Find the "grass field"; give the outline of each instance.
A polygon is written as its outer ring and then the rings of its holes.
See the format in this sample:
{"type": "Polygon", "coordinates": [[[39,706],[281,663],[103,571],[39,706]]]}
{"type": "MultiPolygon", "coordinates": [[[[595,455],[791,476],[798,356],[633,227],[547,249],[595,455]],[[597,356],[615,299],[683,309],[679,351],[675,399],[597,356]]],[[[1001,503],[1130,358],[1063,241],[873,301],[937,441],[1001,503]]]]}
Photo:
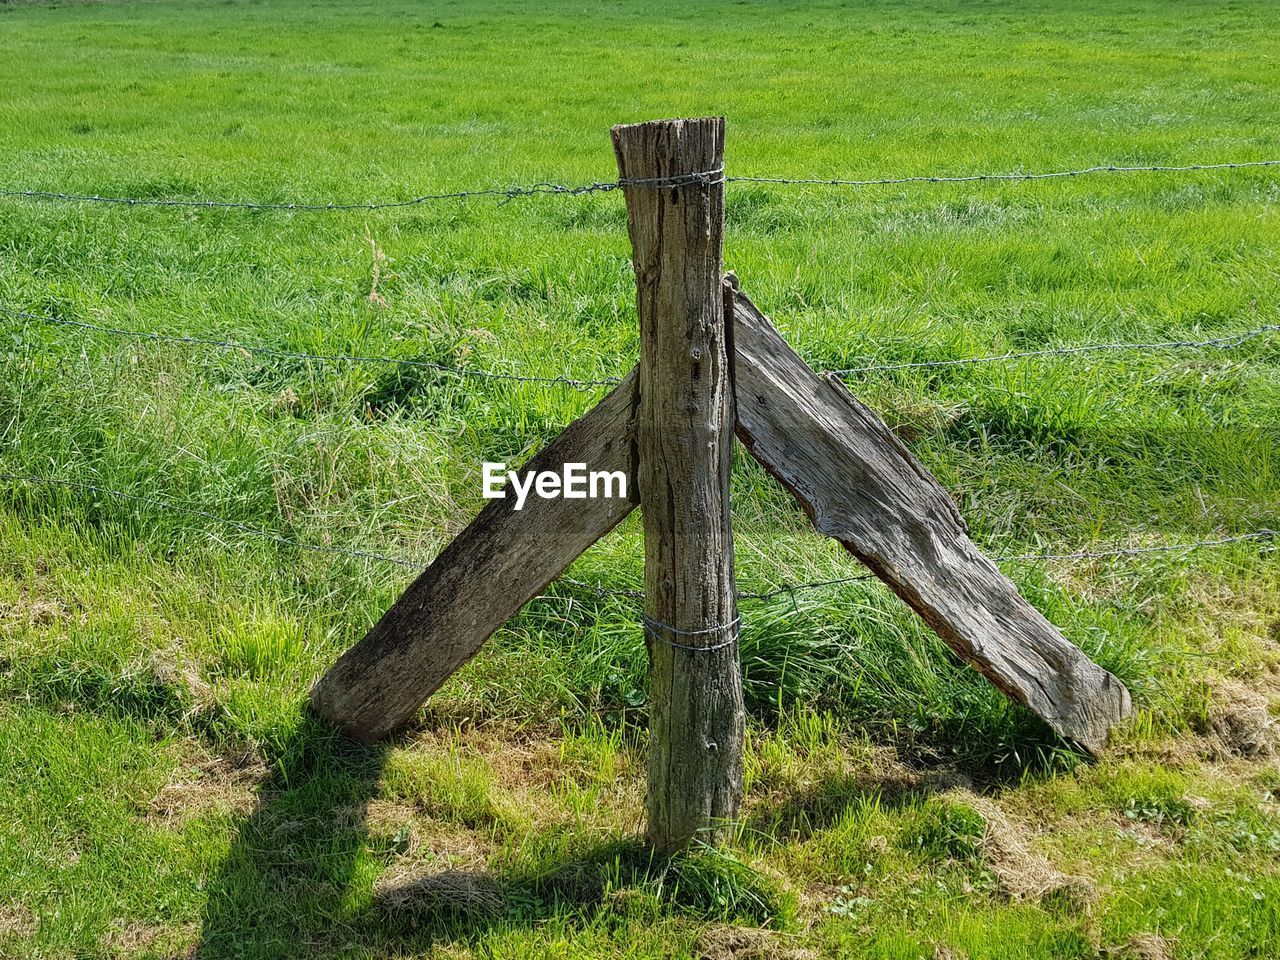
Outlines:
{"type": "MultiPolygon", "coordinates": [[[[729,847],[657,864],[634,843],[642,814],[646,660],[634,601],[561,585],[527,607],[432,701],[416,729],[375,750],[340,742],[303,713],[308,686],[396,598],[412,571],[249,534],[428,559],[479,509],[481,460],[519,461],[587,409],[601,390],[486,380],[384,363],[331,364],[124,338],[0,315],[0,957],[487,957],[1266,958],[1280,945],[1280,558],[1267,541],[1102,559],[1006,562],[1005,571],[1067,635],[1128,684],[1142,708],[1103,763],[1086,763],[957,660],[875,581],[839,584],[744,605],[743,653],[751,718],[745,819],[729,847]],[[153,502],[20,477],[87,483],[153,502]]],[[[731,175],[859,178],[1280,158],[1280,6],[1270,2],[604,2],[18,2],[0,3],[0,187],[139,197],[343,202],[547,181],[578,184],[614,178],[609,125],[664,116],[725,114],[731,175]]],[[[0,307],[106,326],[240,341],[308,353],[387,355],[459,368],[599,380],[626,372],[638,349],[622,197],[600,193],[322,214],[129,207],[0,198],[0,307]]],[[[730,183],[725,262],[810,363],[827,368],[948,359],[1096,342],[1211,338],[1280,321],[1280,183],[1275,168],[999,183],[832,188],[730,183]]],[[[1221,351],[1127,351],[850,375],[849,387],[883,414],[956,497],[977,541],[1002,556],[1192,543],[1280,526],[1280,335],[1221,351]]],[[[740,455],[732,477],[739,585],[754,592],[859,573],[759,468],[740,455]]],[[[642,583],[640,521],[633,517],[574,566],[575,578],[630,589],[642,583]]]]}

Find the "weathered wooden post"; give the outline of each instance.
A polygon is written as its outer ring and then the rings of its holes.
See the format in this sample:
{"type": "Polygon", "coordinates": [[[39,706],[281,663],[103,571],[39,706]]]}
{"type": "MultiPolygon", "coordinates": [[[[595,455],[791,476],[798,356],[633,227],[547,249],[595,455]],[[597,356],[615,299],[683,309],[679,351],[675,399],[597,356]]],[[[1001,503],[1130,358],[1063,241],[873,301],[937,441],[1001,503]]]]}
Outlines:
{"type": "Polygon", "coordinates": [[[741,799],[744,708],[737,642],[738,630],[728,492],[735,419],[731,381],[731,345],[721,287],[724,119],[665,120],[613,127],[612,136],[626,202],[637,286],[640,329],[640,405],[637,429],[639,493],[644,516],[646,563],[645,633],[651,661],[648,841],[659,851],[674,851],[695,837],[717,840],[737,813],[741,799]]]}
{"type": "Polygon", "coordinates": [[[649,841],[661,852],[675,851],[696,836],[715,840],[736,815],[741,797],[744,724],[728,490],[734,426],[749,452],[798,499],[819,531],[836,538],[920,615],[958,655],[1062,736],[1100,755],[1112,727],[1133,708],[1125,686],[1066,639],[975,546],[950,496],[874,414],[833,377],[823,378],[805,364],[735,283],[721,287],[724,121],[712,117],[614,127],[613,140],[626,201],[638,293],[642,360],[613,391],[524,465],[531,474],[573,465],[627,476],[626,493],[613,500],[538,496],[522,506],[509,498],[492,500],[314,687],[311,706],[357,740],[379,740],[411,721],[421,704],[510,617],[628,514],[638,499],[644,510],[646,553],[645,634],[651,657],[649,804],[649,841]]]}

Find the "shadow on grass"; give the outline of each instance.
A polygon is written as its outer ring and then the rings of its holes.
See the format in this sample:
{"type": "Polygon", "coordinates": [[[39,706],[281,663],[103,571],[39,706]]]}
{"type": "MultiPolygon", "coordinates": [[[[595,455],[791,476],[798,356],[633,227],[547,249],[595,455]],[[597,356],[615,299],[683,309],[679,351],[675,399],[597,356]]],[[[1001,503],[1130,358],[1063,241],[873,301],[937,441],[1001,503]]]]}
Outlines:
{"type": "Polygon", "coordinates": [[[677,858],[660,858],[637,840],[577,841],[559,831],[522,838],[514,864],[494,870],[414,870],[393,884],[380,877],[397,854],[369,832],[366,819],[390,750],[386,745],[356,746],[317,718],[307,717],[267,758],[273,772],[260,788],[258,806],[240,826],[217,873],[208,880],[199,941],[190,956],[204,960],[231,958],[330,957],[368,950],[380,955],[422,950],[438,943],[474,943],[492,929],[532,928],[556,917],[596,930],[675,914],[756,924],[785,921],[795,910],[790,896],[726,852],[698,848],[677,858]]]}
{"type": "Polygon", "coordinates": [[[452,870],[420,876],[381,891],[374,904],[387,926],[432,931],[437,938],[466,939],[491,926],[532,926],[556,917],[571,917],[583,927],[624,925],[629,921],[654,922],[671,915],[760,926],[789,924],[797,907],[793,896],[728,853],[707,847],[695,847],[675,857],[659,856],[638,840],[627,839],[597,843],[542,864],[501,873],[452,870]]]}
{"type": "Polygon", "coordinates": [[[284,741],[267,750],[270,774],[260,787],[256,809],[240,826],[217,873],[208,880],[199,943],[192,955],[198,958],[322,956],[351,929],[346,894],[366,858],[368,839],[365,823],[368,804],[375,794],[387,753],[385,745],[366,747],[351,743],[324,722],[307,715],[284,741]]]}
{"type": "Polygon", "coordinates": [[[838,773],[797,790],[772,805],[761,805],[743,822],[746,831],[775,839],[800,840],[825,830],[840,822],[850,810],[871,805],[884,810],[900,809],[921,801],[936,789],[934,784],[904,772],[885,775],[838,773]]]}
{"type": "MultiPolygon", "coordinates": [[[[870,811],[901,812],[926,805],[939,796],[955,790],[994,795],[1009,787],[1044,781],[1091,761],[1087,755],[1054,738],[1046,747],[1031,751],[1025,762],[1004,766],[992,764],[984,758],[976,763],[963,755],[940,762],[935,755],[898,753],[898,761],[887,768],[874,767],[834,771],[776,795],[771,803],[756,803],[741,824],[743,832],[777,841],[802,841],[839,825],[851,815],[870,811]]],[[[1054,737],[1045,727],[1046,737],[1054,737]]]]}

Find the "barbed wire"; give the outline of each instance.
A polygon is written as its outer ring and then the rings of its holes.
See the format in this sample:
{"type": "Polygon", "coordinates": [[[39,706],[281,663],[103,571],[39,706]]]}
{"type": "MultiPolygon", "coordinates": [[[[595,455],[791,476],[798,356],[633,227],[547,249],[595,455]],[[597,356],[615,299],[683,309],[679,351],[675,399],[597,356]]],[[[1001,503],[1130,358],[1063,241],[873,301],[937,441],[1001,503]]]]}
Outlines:
{"type": "Polygon", "coordinates": [[[916,361],[824,370],[819,372],[843,376],[861,373],[949,367],[1010,361],[1050,356],[1064,356],[1106,351],[1134,351],[1138,352],[1185,349],[1232,349],[1269,333],[1280,331],[1280,324],[1267,324],[1222,337],[1199,340],[1176,340],[1145,342],[1110,342],[1012,352],[1002,354],[928,361],[916,361]]]}
{"type": "Polygon", "coordinates": [[[738,642],[742,620],[741,615],[736,615],[732,620],[700,629],[691,630],[679,628],[642,613],[641,624],[647,636],[673,648],[696,653],[706,653],[724,649],[738,642]],[[674,637],[712,637],[727,633],[725,640],[707,644],[690,644],[672,638],[674,637]]]}
{"type": "Polygon", "coordinates": [[[1084,550],[1075,552],[1010,555],[994,558],[1003,562],[1032,562],[1083,559],[1109,559],[1158,553],[1174,553],[1235,544],[1249,541],[1273,539],[1280,536],[1280,532],[1269,528],[1261,529],[1233,536],[1175,544],[1163,544],[1135,547],[1113,548],[1103,551],[1084,550]]]}
{"type": "MultiPolygon", "coordinates": [[[[52,191],[0,188],[0,196],[23,199],[164,208],[227,209],[310,213],[401,209],[439,201],[493,198],[503,203],[538,195],[580,196],[634,187],[660,189],[727,183],[845,187],[1040,181],[1102,174],[1175,173],[1280,167],[1280,159],[1179,165],[1100,165],[1061,171],[986,173],[945,176],[912,176],[869,179],[725,176],[724,168],[674,177],[594,182],[575,186],[546,182],[502,188],[488,188],[426,194],[400,201],[340,202],[273,202],[109,196],[52,191]]],[[[304,361],[341,364],[374,363],[399,364],[455,376],[590,389],[618,384],[621,378],[580,379],[563,376],[549,377],[455,367],[431,361],[375,355],[315,354],[229,340],[140,331],[0,306],[0,312],[17,318],[143,341],[203,347],[304,361]]],[[[107,488],[89,482],[0,473],[4,481],[61,486],[153,506],[210,520],[242,533],[296,549],[383,563],[420,571],[428,561],[368,550],[311,543],[225,517],[196,506],[107,488]]],[[[840,376],[862,373],[1005,362],[1037,357],[1074,355],[1100,351],[1150,351],[1184,349],[1230,349],[1280,329],[1280,324],[1269,324],[1225,336],[1201,340],[1099,343],[966,358],[869,365],[820,371],[840,376]]],[[[1000,562],[1032,562],[1085,559],[1107,559],[1159,553],[1175,553],[1279,537],[1279,532],[1265,528],[1234,536],[1183,543],[995,557],[1000,562]]],[[[767,601],[778,596],[873,579],[872,573],[803,583],[757,592],[739,592],[739,600],[767,601]]],[[[612,588],[562,576],[559,582],[606,597],[644,598],[644,591],[612,588]]]]}
{"type": "Polygon", "coordinates": [[[866,187],[914,184],[947,184],[981,182],[1028,181],[1069,178],[1101,174],[1152,173],[1173,173],[1275,167],[1280,166],[1280,160],[1260,160],[1178,165],[1097,165],[1076,169],[1042,172],[1015,172],[966,174],[951,176],[922,175],[873,179],[803,178],[731,176],[725,178],[727,182],[790,185],[866,187]]]}
{"type": "MultiPolygon", "coordinates": [[[[394,555],[370,550],[319,544],[301,540],[228,518],[190,504],[168,498],[164,499],[121,491],[84,481],[0,472],[0,481],[70,488],[152,506],[217,522],[245,534],[304,551],[344,556],[354,559],[370,560],[417,571],[425,569],[431,563],[429,559],[394,555]]],[[[562,577],[558,579],[572,586],[596,592],[605,597],[620,596],[631,598],[643,598],[644,592],[634,590],[612,589],[569,577],[562,577]]]]}
{"type": "MultiPolygon", "coordinates": [[[[577,378],[564,375],[544,376],[452,366],[431,361],[382,355],[320,354],[279,348],[225,339],[197,337],[131,329],[20,310],[0,304],[0,313],[19,319],[141,341],[211,348],[241,353],[320,363],[344,364],[377,363],[408,366],[458,377],[567,387],[586,391],[619,385],[621,377],[577,378]]],[[[1137,342],[1108,342],[941,360],[872,364],[854,367],[817,369],[816,373],[846,376],[862,373],[965,366],[1043,357],[1079,355],[1088,353],[1125,351],[1148,352],[1191,349],[1234,349],[1262,336],[1280,331],[1280,324],[1266,324],[1216,338],[1137,342]]]]}
{"type": "MultiPolygon", "coordinates": [[[[214,521],[248,535],[301,550],[383,563],[417,571],[425,569],[432,562],[428,559],[394,555],[371,550],[319,544],[301,540],[228,518],[185,502],[125,492],[84,481],[0,472],[0,481],[69,488],[153,506],[214,521]]],[[[1248,542],[1280,538],[1280,531],[1265,527],[1237,535],[1178,543],[1077,551],[1003,555],[991,558],[998,562],[1036,562],[1091,559],[1110,559],[1164,553],[1181,553],[1248,542]]],[[[783,585],[773,589],[755,592],[738,591],[738,601],[767,601],[782,596],[875,579],[875,574],[865,573],[846,577],[783,585]]],[[[594,583],[562,575],[557,582],[595,593],[603,599],[618,598],[643,601],[645,594],[641,590],[607,587],[598,581],[594,583]]]]}
{"type": "MultiPolygon", "coordinates": [[[[1037,562],[1088,559],[1112,559],[1150,554],[1187,552],[1197,549],[1223,546],[1256,540],[1274,539],[1280,537],[1280,532],[1269,528],[1261,529],[1234,536],[1183,543],[1089,550],[1064,553],[1056,552],[1004,555],[992,557],[995,562],[1037,562]]],[[[767,600],[797,592],[832,586],[840,586],[877,578],[875,574],[867,573],[852,576],[783,586],[764,592],[738,594],[738,600],[767,600]]]]}
{"type": "Polygon", "coordinates": [[[218,199],[133,197],[20,188],[0,188],[0,197],[56,202],[91,203],[130,207],[249,210],[305,213],[391,210],[409,208],[434,202],[492,198],[504,203],[517,199],[542,195],[579,196],[631,188],[671,189],[689,185],[726,184],[730,183],[841,187],[865,187],[922,184],[952,184],[994,182],[1019,182],[1071,178],[1103,174],[1180,173],[1278,167],[1280,159],[1187,164],[1099,165],[1057,171],[980,173],[953,175],[918,175],[863,179],[767,176],[726,176],[723,168],[673,177],[590,182],[574,186],[544,181],[516,186],[469,189],[425,194],[401,200],[349,202],[222,200],[218,199]]]}
{"type": "Polygon", "coordinates": [[[208,519],[249,535],[272,541],[282,546],[292,547],[308,551],[348,556],[352,558],[371,560],[408,567],[420,567],[417,561],[366,550],[309,543],[222,516],[201,508],[167,498],[161,499],[107,488],[89,482],[58,478],[0,473],[0,481],[64,487],[109,496],[114,498],[157,506],[167,510],[208,519]]]}
{"type": "Polygon", "coordinates": [[[0,304],[0,313],[21,319],[143,341],[212,348],[235,352],[314,362],[341,364],[384,363],[430,370],[459,377],[565,386],[582,390],[619,384],[622,378],[581,379],[558,375],[547,377],[459,367],[418,359],[376,355],[319,354],[277,348],[224,339],[195,337],[136,330],[99,324],[51,315],[18,310],[0,304]]]}
{"type": "Polygon", "coordinates": [[[876,579],[875,574],[866,573],[844,577],[817,581],[804,582],[796,584],[784,584],[779,587],[759,592],[738,592],[738,600],[767,601],[782,596],[834,586],[841,586],[869,580],[876,579]]]}
{"type": "Polygon", "coordinates": [[[672,189],[684,186],[724,183],[723,168],[715,170],[661,178],[636,178],[594,182],[573,186],[544,182],[501,188],[480,188],[422,195],[399,201],[332,202],[245,201],[124,197],[40,190],[0,189],[0,196],[37,200],[94,203],[135,207],[227,209],[313,213],[318,212],[374,211],[407,208],[436,201],[496,198],[503,202],[538,195],[578,196],[627,188],[672,189]]]}

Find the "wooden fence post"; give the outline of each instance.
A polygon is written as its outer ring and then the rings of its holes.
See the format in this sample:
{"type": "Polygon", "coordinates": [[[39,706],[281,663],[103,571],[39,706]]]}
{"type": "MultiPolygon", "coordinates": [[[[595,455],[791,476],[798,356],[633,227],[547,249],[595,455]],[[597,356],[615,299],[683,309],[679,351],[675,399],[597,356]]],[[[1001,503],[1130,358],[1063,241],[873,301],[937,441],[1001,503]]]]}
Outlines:
{"type": "Polygon", "coordinates": [[[672,852],[696,837],[715,842],[738,812],[741,797],[744,709],[737,643],[737,616],[728,490],[735,422],[731,376],[732,347],[721,288],[724,119],[706,118],[615,126],[612,137],[625,197],[636,278],[640,334],[640,405],[637,429],[639,492],[644,521],[646,560],[645,634],[651,660],[648,840],[658,851],[672,852]]]}

